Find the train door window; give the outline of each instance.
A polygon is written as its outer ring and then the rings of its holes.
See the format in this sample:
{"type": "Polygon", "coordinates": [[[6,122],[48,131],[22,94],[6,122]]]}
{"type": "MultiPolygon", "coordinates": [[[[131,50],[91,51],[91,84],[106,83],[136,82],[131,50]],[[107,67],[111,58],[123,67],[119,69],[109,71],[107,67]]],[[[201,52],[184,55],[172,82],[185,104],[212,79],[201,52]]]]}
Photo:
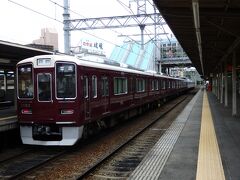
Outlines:
{"type": "Polygon", "coordinates": [[[18,75],[17,83],[18,91],[17,91],[19,99],[20,98],[33,98],[33,80],[32,65],[22,65],[24,66],[19,66],[17,71],[18,75]]]}
{"type": "Polygon", "coordinates": [[[162,80],[162,89],[166,89],[166,81],[164,80],[162,80]]]}
{"type": "Polygon", "coordinates": [[[109,94],[109,89],[108,78],[106,77],[102,77],[101,80],[101,90],[102,96],[108,96],[109,94]]]}
{"type": "Polygon", "coordinates": [[[159,90],[159,81],[158,80],[154,80],[154,88],[155,90],[159,90]]]}
{"type": "Polygon", "coordinates": [[[86,76],[84,76],[83,81],[83,94],[84,98],[88,98],[88,77],[86,76]]]}
{"type": "Polygon", "coordinates": [[[119,77],[115,77],[114,80],[114,95],[125,94],[127,94],[127,78],[119,77]]]}
{"type": "Polygon", "coordinates": [[[93,75],[92,78],[92,96],[93,98],[97,98],[97,76],[93,75]]]}
{"type": "Polygon", "coordinates": [[[129,78],[128,91],[130,93],[134,92],[133,91],[133,78],[129,78]]]}
{"type": "Polygon", "coordinates": [[[131,82],[132,86],[132,91],[133,93],[136,92],[136,78],[132,78],[132,84],[131,82]]]}
{"type": "Polygon", "coordinates": [[[154,80],[151,80],[151,90],[154,91],[154,80]]]}
{"type": "Polygon", "coordinates": [[[41,101],[51,101],[52,97],[51,92],[52,92],[51,88],[52,90],[51,83],[51,74],[47,73],[41,73],[37,75],[37,82],[38,82],[37,86],[38,92],[37,90],[38,94],[38,100],[41,101]]]}

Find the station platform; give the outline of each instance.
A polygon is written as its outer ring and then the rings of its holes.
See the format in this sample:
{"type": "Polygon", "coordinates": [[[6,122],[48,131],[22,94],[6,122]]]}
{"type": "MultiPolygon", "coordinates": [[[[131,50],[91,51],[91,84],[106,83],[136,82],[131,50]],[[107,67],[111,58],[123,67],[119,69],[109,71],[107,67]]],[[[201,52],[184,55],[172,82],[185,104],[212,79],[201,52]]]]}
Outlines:
{"type": "Polygon", "coordinates": [[[231,116],[231,108],[227,108],[222,104],[219,103],[216,98],[211,92],[207,92],[203,90],[199,90],[195,96],[185,108],[155,145],[148,153],[143,160],[130,176],[129,179],[139,179],[178,180],[209,180],[207,179],[216,180],[226,179],[229,180],[240,180],[240,118],[231,116]]]}
{"type": "Polygon", "coordinates": [[[18,127],[16,111],[14,107],[7,107],[9,108],[4,108],[0,109],[0,132],[2,132],[14,129],[18,127]]]}

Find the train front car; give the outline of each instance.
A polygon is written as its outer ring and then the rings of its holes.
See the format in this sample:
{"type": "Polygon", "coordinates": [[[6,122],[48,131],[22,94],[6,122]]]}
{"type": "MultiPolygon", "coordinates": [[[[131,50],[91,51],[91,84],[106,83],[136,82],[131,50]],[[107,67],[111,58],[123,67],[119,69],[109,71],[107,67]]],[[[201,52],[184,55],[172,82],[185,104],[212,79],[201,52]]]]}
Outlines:
{"type": "Polygon", "coordinates": [[[79,103],[77,93],[77,65],[65,56],[49,56],[38,56],[21,61],[17,65],[17,77],[18,121],[19,119],[21,137],[23,144],[40,145],[53,145],[70,146],[75,144],[82,136],[83,127],[78,120],[79,118],[79,113],[77,113],[77,108],[79,107],[79,103]]]}

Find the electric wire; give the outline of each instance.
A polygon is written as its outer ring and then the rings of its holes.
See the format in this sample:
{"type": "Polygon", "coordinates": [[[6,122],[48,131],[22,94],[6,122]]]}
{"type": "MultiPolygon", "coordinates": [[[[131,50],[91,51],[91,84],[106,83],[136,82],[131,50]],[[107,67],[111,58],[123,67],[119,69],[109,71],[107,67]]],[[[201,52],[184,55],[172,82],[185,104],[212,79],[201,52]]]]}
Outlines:
{"type": "Polygon", "coordinates": [[[54,18],[42,13],[35,10],[26,6],[16,2],[12,0],[7,0],[10,2],[14,4],[24,8],[28,10],[43,16],[56,21],[62,24],[63,24],[63,22],[58,20],[55,18],[54,18]]]}
{"type": "MultiPolygon", "coordinates": [[[[84,33],[90,35],[94,37],[102,40],[108,43],[121,48],[128,51],[133,53],[137,55],[139,54],[137,53],[132,50],[130,50],[126,48],[120,46],[114,43],[102,38],[102,37],[96,35],[88,32],[82,31],[84,33]]],[[[84,18],[86,18],[86,17],[74,11],[72,11],[69,7],[68,9],[69,11],[74,13],[84,18]]],[[[56,1],[48,0],[53,3],[55,3],[53,4],[60,6],[58,7],[64,8],[63,6],[55,2],[56,1]]],[[[117,34],[121,35],[123,34],[115,30],[111,29],[108,30],[110,30],[117,34]]],[[[126,37],[131,40],[140,45],[140,43],[139,43],[133,39],[128,36],[126,37]]],[[[79,45],[81,41],[80,41],[76,44],[79,45]]]]}
{"type": "MultiPolygon", "coordinates": [[[[120,4],[129,12],[134,15],[134,13],[130,7],[129,7],[125,4],[119,0],[115,0],[120,4]]],[[[160,47],[158,47],[158,44],[157,46],[156,41],[153,41],[153,43],[154,43],[156,48],[160,51],[161,51],[160,47]]],[[[144,28],[144,30],[147,34],[148,32],[147,31],[149,31],[144,28]]],[[[153,39],[155,38],[151,38],[150,35],[148,35],[151,41],[151,39],[153,39]]],[[[140,23],[138,20],[138,19],[135,20],[138,21],[139,25],[140,23]]],[[[144,45],[148,44],[146,43],[142,44],[144,45]]],[[[152,33],[150,30],[149,32],[152,33]]],[[[165,34],[165,31],[164,32],[165,34]]]]}
{"type": "MultiPolygon", "coordinates": [[[[16,2],[12,0],[7,0],[10,2],[14,4],[24,8],[35,13],[50,19],[58,22],[62,24],[63,24],[63,22],[58,20],[57,18],[56,20],[56,8],[55,11],[55,18],[49,16],[33,9],[21,4],[16,2]]],[[[139,55],[139,53],[134,52],[132,49],[130,50],[126,48],[120,46],[114,43],[102,38],[101,37],[91,33],[86,33],[88,32],[82,31],[85,33],[102,40],[108,43],[116,46],[126,50],[133,53],[137,55],[139,55]]],[[[49,0],[49,1],[58,6],[62,8],[64,8],[63,6],[55,2],[56,1],[49,0]]],[[[74,11],[72,11],[69,7],[69,11],[78,15],[85,18],[84,16],[74,11]]],[[[111,29],[114,32],[121,35],[123,34],[111,29]]],[[[134,14],[132,10],[129,11],[133,14],[134,14]]],[[[132,38],[128,37],[128,39],[133,40],[132,38]]],[[[150,53],[145,51],[145,53],[151,54],[150,53]]],[[[133,41],[137,43],[135,40],[133,41]]],[[[140,23],[138,20],[137,21],[140,23]]],[[[148,41],[149,42],[151,39],[148,41]]]]}

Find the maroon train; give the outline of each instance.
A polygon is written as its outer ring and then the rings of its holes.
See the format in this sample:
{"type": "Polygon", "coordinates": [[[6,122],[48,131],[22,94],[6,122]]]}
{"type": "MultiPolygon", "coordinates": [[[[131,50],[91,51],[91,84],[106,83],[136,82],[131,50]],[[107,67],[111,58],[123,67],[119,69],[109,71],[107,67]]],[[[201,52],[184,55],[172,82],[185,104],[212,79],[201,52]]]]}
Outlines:
{"type": "Polygon", "coordinates": [[[80,139],[88,133],[97,129],[102,126],[110,126],[120,119],[125,119],[133,116],[147,109],[152,106],[156,106],[162,101],[169,97],[175,96],[188,90],[189,83],[183,79],[164,76],[121,67],[107,64],[90,61],[90,57],[80,58],[62,55],[46,55],[29,58],[21,61],[17,65],[17,81],[18,117],[20,126],[21,138],[24,144],[45,145],[61,145],[68,146],[73,145],[80,139]]]}

